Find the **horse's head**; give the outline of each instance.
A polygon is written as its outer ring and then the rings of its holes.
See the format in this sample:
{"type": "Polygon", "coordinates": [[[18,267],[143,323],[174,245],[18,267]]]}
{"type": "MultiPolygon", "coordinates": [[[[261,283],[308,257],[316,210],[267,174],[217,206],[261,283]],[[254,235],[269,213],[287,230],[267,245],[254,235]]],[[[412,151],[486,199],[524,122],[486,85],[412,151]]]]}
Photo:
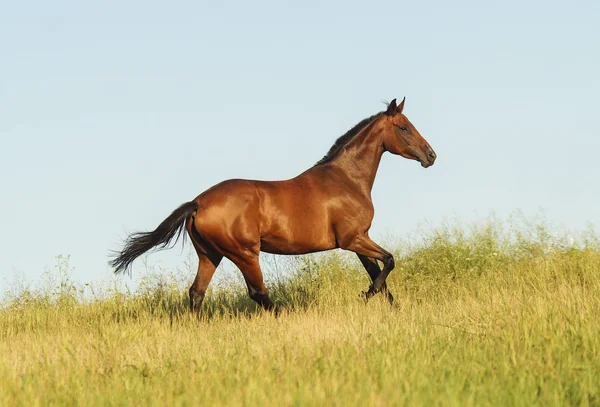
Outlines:
{"type": "Polygon", "coordinates": [[[418,131],[402,112],[405,101],[405,97],[398,106],[395,99],[389,104],[387,110],[380,120],[383,127],[383,142],[385,150],[390,151],[391,153],[403,156],[404,158],[417,160],[421,163],[422,167],[426,168],[434,164],[436,157],[435,152],[418,131]]]}

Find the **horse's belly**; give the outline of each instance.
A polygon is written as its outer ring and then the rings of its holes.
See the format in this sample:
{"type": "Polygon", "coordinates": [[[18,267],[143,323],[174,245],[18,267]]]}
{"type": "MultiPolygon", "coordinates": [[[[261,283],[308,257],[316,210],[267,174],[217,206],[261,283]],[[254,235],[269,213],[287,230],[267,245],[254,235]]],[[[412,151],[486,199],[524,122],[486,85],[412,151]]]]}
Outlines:
{"type": "Polygon", "coordinates": [[[335,243],[323,243],[319,244],[311,243],[301,243],[275,240],[271,239],[261,239],[261,245],[260,250],[267,253],[286,255],[297,255],[317,252],[329,250],[336,248],[335,243]]]}
{"type": "Polygon", "coordinates": [[[310,222],[306,221],[302,226],[287,228],[274,228],[261,236],[261,251],[276,254],[303,254],[333,249],[337,247],[335,236],[332,230],[324,225],[317,225],[309,226],[310,222]]]}

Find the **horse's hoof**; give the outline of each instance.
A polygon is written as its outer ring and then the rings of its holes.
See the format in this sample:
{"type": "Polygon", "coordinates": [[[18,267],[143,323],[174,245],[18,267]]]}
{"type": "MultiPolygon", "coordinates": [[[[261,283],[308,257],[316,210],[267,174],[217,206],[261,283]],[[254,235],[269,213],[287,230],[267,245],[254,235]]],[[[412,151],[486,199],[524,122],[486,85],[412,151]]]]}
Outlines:
{"type": "Polygon", "coordinates": [[[376,294],[370,289],[367,291],[362,291],[360,295],[365,301],[366,302],[367,302],[376,294]]]}

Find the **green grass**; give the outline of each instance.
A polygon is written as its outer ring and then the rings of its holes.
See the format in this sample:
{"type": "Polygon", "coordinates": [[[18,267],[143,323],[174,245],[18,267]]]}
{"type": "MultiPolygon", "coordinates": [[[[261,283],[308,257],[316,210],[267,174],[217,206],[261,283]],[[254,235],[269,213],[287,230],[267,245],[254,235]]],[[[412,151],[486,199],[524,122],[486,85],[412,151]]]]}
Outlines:
{"type": "Polygon", "coordinates": [[[268,285],[273,299],[285,309],[278,318],[257,309],[237,280],[208,293],[202,320],[189,317],[186,290],[177,282],[178,276],[146,276],[138,291],[132,294],[108,288],[91,295],[88,288],[80,289],[65,278],[43,289],[24,291],[8,300],[0,314],[0,405],[277,405],[600,405],[600,247],[596,235],[579,236],[577,242],[551,236],[543,227],[530,226],[505,230],[500,224],[484,224],[465,230],[459,227],[444,227],[420,236],[416,243],[395,242],[397,265],[388,282],[397,302],[391,308],[379,295],[365,305],[357,295],[368,286],[367,275],[354,257],[335,252],[326,255],[295,258],[286,263],[287,278],[271,279],[268,285]]]}

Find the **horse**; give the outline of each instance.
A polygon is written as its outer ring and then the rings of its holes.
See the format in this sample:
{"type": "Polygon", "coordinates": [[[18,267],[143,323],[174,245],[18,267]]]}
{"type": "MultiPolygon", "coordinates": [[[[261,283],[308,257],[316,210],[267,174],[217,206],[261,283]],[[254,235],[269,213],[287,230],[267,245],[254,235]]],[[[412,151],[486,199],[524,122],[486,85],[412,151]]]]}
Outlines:
{"type": "Polygon", "coordinates": [[[436,153],[403,113],[405,97],[398,106],[395,99],[382,111],[363,120],[336,140],[325,156],[313,166],[294,178],[278,181],[264,181],[240,179],[229,179],[213,186],[177,208],[154,231],[134,233],[127,237],[122,251],[114,253],[110,264],[117,274],[127,272],[136,258],[153,248],[160,250],[168,247],[173,238],[177,241],[185,229],[199,258],[197,274],[189,290],[191,313],[199,313],[207,289],[216,269],[224,256],[232,261],[242,273],[251,299],[267,310],[274,310],[274,305],[265,286],[259,260],[259,252],[286,255],[299,255],[339,248],[356,253],[372,282],[367,291],[361,293],[367,302],[374,294],[384,292],[391,305],[394,299],[386,284],[386,279],[395,266],[393,255],[373,241],[368,234],[374,214],[371,192],[382,155],[386,151],[420,163],[424,169],[434,165],[436,153]]]}

